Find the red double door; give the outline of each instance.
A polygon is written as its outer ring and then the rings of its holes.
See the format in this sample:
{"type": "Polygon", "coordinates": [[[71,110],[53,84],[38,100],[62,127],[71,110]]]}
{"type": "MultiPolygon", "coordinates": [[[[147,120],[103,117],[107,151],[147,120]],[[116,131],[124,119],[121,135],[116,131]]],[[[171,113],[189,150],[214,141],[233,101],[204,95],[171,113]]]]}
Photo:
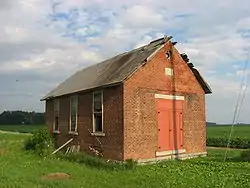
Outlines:
{"type": "Polygon", "coordinates": [[[182,149],[183,145],[183,126],[182,128],[183,122],[182,116],[183,110],[183,100],[177,100],[161,99],[157,99],[157,105],[158,127],[158,151],[162,151],[175,150],[182,149]]]}

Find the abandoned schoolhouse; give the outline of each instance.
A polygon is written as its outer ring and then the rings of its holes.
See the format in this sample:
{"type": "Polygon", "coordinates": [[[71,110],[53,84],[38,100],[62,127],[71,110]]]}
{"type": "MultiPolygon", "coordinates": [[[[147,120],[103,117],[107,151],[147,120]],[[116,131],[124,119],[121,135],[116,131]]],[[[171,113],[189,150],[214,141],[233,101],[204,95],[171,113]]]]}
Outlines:
{"type": "Polygon", "coordinates": [[[179,53],[175,46],[176,42],[171,41],[172,37],[168,36],[155,40],[146,45],[118,55],[78,71],[56,87],[44,97],[41,100],[46,102],[46,124],[55,138],[57,148],[67,143],[64,149],[72,146],[76,146],[80,152],[85,152],[90,154],[99,153],[103,158],[123,161],[127,159],[134,159],[140,161],[152,161],[171,158],[188,158],[202,155],[206,155],[206,127],[205,104],[205,94],[212,93],[211,89],[207,83],[192,63],[190,63],[187,55],[179,53]]]}

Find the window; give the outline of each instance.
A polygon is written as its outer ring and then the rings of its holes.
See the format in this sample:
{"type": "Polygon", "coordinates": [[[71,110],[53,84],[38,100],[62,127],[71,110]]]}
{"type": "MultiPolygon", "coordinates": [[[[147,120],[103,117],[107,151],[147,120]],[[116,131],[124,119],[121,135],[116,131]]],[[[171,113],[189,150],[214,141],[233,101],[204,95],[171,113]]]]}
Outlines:
{"type": "Polygon", "coordinates": [[[101,92],[97,92],[99,93],[94,93],[93,96],[93,131],[96,132],[103,132],[103,93],[101,92]]]}
{"type": "Polygon", "coordinates": [[[70,132],[77,132],[77,118],[78,102],[78,98],[77,96],[74,96],[70,97],[70,132]]]}
{"type": "Polygon", "coordinates": [[[54,124],[53,128],[53,131],[59,131],[59,99],[55,99],[54,102],[54,121],[53,126],[54,124]]]}

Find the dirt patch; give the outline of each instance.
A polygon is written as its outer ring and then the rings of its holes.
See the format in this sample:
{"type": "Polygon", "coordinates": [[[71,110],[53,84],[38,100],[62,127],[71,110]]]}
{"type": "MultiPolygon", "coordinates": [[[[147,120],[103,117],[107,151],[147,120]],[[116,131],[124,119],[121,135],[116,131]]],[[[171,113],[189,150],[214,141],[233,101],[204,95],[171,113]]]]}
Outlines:
{"type": "Polygon", "coordinates": [[[208,146],[205,148],[210,149],[216,149],[227,150],[225,149],[232,150],[248,150],[246,149],[236,148],[232,148],[220,147],[216,147],[208,146]]]}
{"type": "Polygon", "coordinates": [[[3,148],[0,148],[0,155],[3,155],[7,153],[7,150],[3,148]]]}
{"type": "Polygon", "coordinates": [[[30,133],[24,133],[18,132],[8,131],[4,131],[0,130],[0,133],[5,134],[15,134],[19,135],[17,134],[24,135],[33,135],[30,133]]]}
{"type": "Polygon", "coordinates": [[[47,174],[42,177],[42,179],[51,180],[57,180],[70,179],[70,175],[66,173],[56,172],[58,173],[53,173],[47,174]]]}

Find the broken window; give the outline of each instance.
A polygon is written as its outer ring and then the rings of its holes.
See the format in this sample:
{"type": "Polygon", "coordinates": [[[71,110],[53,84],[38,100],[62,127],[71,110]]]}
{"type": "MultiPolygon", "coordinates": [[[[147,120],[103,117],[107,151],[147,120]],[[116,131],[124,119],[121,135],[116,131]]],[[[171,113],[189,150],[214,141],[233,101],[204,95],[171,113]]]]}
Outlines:
{"type": "Polygon", "coordinates": [[[70,132],[76,132],[77,130],[77,118],[78,102],[78,97],[76,96],[72,96],[70,99],[70,132]]]}
{"type": "Polygon", "coordinates": [[[54,123],[53,126],[54,124],[53,129],[55,131],[59,131],[59,99],[55,99],[54,102],[54,123]]]}
{"type": "Polygon", "coordinates": [[[94,93],[93,96],[93,131],[96,132],[103,132],[103,93],[99,92],[100,93],[94,93]]]}

